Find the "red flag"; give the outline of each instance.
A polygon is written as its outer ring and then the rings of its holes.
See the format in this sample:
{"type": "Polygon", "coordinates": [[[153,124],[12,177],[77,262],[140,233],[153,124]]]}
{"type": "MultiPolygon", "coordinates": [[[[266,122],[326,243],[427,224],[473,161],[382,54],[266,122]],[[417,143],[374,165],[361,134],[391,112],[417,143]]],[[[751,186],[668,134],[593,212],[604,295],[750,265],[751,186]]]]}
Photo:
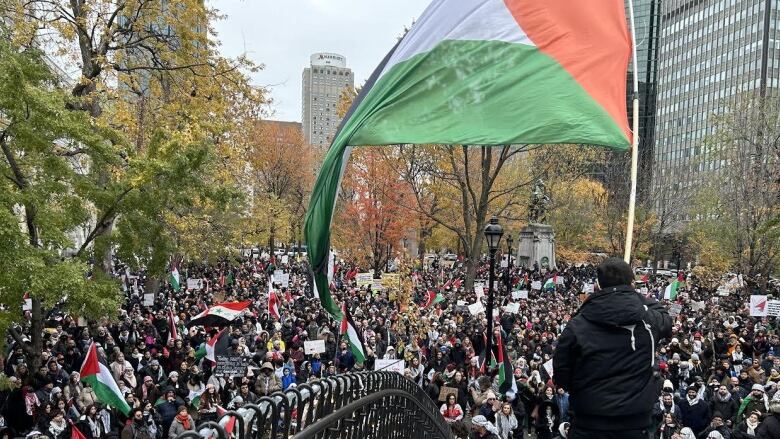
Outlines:
{"type": "Polygon", "coordinates": [[[645,283],[649,282],[649,276],[650,275],[646,274],[642,276],[641,281],[645,283]]]}
{"type": "Polygon", "coordinates": [[[676,279],[680,282],[685,282],[685,278],[684,271],[680,270],[678,273],[678,279],[676,279]]]}
{"type": "Polygon", "coordinates": [[[274,291],[270,290],[269,295],[268,302],[269,312],[271,316],[281,321],[281,317],[279,312],[279,308],[278,299],[274,291]]]}
{"type": "Polygon", "coordinates": [[[69,419],[69,421],[71,425],[71,439],[87,439],[85,435],[79,431],[75,424],[71,421],[69,419]]]}
{"type": "Polygon", "coordinates": [[[452,284],[455,289],[459,289],[460,288],[462,283],[462,279],[458,278],[452,284]]]}
{"type": "MultiPolygon", "coordinates": [[[[236,419],[234,416],[230,416],[227,421],[227,423],[223,426],[229,437],[231,435],[234,429],[236,423],[236,419]]],[[[226,414],[227,410],[217,404],[217,416],[220,418],[226,414]]]]}

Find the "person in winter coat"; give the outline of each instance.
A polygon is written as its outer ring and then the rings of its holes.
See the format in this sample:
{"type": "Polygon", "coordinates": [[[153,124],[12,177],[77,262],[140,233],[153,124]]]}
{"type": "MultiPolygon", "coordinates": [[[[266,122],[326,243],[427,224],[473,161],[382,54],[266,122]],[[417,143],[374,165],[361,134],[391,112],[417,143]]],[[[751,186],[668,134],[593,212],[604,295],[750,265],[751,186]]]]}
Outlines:
{"type": "Polygon", "coordinates": [[[731,439],[731,432],[725,424],[724,419],[722,414],[718,412],[714,412],[712,416],[712,420],[709,425],[700,436],[706,437],[710,437],[713,432],[717,432],[721,435],[723,439],[731,439]]]}
{"type": "Polygon", "coordinates": [[[645,431],[652,423],[653,404],[657,401],[660,384],[654,376],[656,343],[661,339],[671,337],[672,320],[665,308],[658,302],[639,295],[632,286],[634,275],[629,265],[617,258],[610,258],[598,266],[597,274],[600,290],[588,298],[562,331],[553,359],[555,382],[570,394],[569,402],[573,418],[569,438],[629,439],[646,437],[645,431]],[[620,382],[621,385],[603,385],[607,382],[620,382]]]}
{"type": "Polygon", "coordinates": [[[144,415],[142,409],[138,408],[132,410],[130,414],[130,419],[128,423],[121,432],[121,439],[154,439],[149,431],[146,423],[144,419],[144,415]]]}
{"type": "Polygon", "coordinates": [[[732,439],[754,439],[756,436],[756,432],[760,424],[759,417],[760,419],[760,414],[758,412],[754,412],[747,416],[744,421],[736,425],[732,432],[732,439]]]}
{"type": "MultiPolygon", "coordinates": [[[[534,424],[537,436],[537,439],[551,439],[554,432],[557,431],[560,420],[560,413],[557,405],[553,399],[553,389],[547,386],[538,400],[532,417],[536,414],[534,424]]],[[[576,437],[571,434],[570,437],[576,437]]]]}
{"type": "Polygon", "coordinates": [[[686,398],[679,403],[681,413],[680,418],[682,425],[690,428],[697,436],[702,433],[707,426],[708,422],[711,418],[711,412],[708,404],[700,399],[697,387],[694,385],[687,389],[687,393],[686,398]]]}
{"type": "Polygon", "coordinates": [[[768,408],[764,395],[764,387],[759,384],[754,384],[749,395],[743,400],[738,410],[735,423],[738,423],[742,422],[746,416],[755,411],[761,413],[762,417],[768,413],[767,407],[768,408]]]}
{"type": "Polygon", "coordinates": [[[769,411],[770,415],[766,417],[756,430],[756,439],[775,439],[780,438],[780,401],[774,401],[770,404],[769,411]]]}
{"type": "Polygon", "coordinates": [[[514,430],[518,427],[518,421],[513,412],[511,404],[508,402],[503,402],[501,409],[496,415],[495,425],[500,439],[510,439],[514,430]]]}
{"type": "Polygon", "coordinates": [[[739,406],[736,400],[732,396],[725,385],[720,385],[717,391],[713,395],[713,397],[710,403],[711,413],[719,412],[721,414],[726,425],[730,427],[732,426],[732,420],[736,417],[739,406]]]}
{"type": "Polygon", "coordinates": [[[679,434],[681,427],[679,423],[674,415],[670,413],[665,413],[663,417],[661,424],[657,430],[655,436],[656,439],[674,439],[674,436],[679,434]]]}
{"type": "Polygon", "coordinates": [[[273,367],[270,362],[265,362],[261,367],[259,375],[256,380],[255,389],[258,396],[267,396],[275,392],[282,390],[282,380],[274,374],[273,367]]]}
{"type": "Polygon", "coordinates": [[[186,406],[180,406],[177,411],[177,414],[172,423],[169,430],[168,437],[170,439],[175,439],[179,435],[187,431],[194,430],[195,426],[194,422],[192,418],[188,413],[186,406]]]}
{"type": "Polygon", "coordinates": [[[567,439],[570,426],[570,422],[564,422],[559,425],[559,430],[558,434],[552,439],[567,439]]]}
{"type": "Polygon", "coordinates": [[[490,422],[483,416],[478,415],[471,419],[473,432],[470,437],[472,439],[498,439],[497,431],[494,425],[490,422]]]}

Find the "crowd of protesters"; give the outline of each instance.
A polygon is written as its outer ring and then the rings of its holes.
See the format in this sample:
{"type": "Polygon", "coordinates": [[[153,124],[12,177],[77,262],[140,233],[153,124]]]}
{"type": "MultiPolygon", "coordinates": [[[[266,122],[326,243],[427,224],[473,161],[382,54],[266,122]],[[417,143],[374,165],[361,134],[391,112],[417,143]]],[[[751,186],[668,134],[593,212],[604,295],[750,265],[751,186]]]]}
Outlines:
{"type": "MultiPolygon", "coordinates": [[[[116,263],[116,274],[128,299],[116,319],[94,321],[75,319],[55,309],[46,312],[43,349],[37,369],[25,349],[9,337],[8,350],[1,359],[5,376],[0,394],[2,437],[67,438],[74,427],[88,438],[156,439],[173,438],[202,422],[217,419],[221,409],[238,409],[263,397],[309,381],[351,371],[373,370],[377,359],[404,360],[404,375],[418,384],[438,405],[456,437],[487,438],[567,438],[570,421],[569,395],[555,383],[551,360],[560,334],[586,298],[597,277],[594,265],[562,266],[555,270],[540,268],[497,268],[496,336],[501,335],[514,370],[518,391],[501,395],[498,389],[498,370],[484,359],[486,320],[484,313],[473,315],[467,306],[485,298],[465,289],[465,271],[460,261],[444,268],[440,261],[405,271],[411,288],[375,290],[355,284],[360,267],[337,262],[331,293],[350,310],[364,345],[366,361],[358,362],[346,342],[339,339],[339,325],[322,308],[312,293],[308,266],[293,256],[283,258],[264,255],[211,265],[182,264],[181,279],[203,279],[200,288],[175,290],[165,281],[156,292],[144,291],[145,276],[116,263]],[[215,303],[252,300],[249,311],[229,327],[229,345],[233,352],[247,357],[249,365],[247,376],[228,378],[215,375],[213,363],[198,353],[218,329],[186,325],[191,318],[215,303]],[[131,410],[128,415],[104,404],[78,374],[90,343],[96,342],[99,359],[108,367],[131,410]],[[269,279],[276,269],[289,273],[289,286],[272,285],[279,293],[279,319],[268,312],[269,279]],[[303,344],[311,340],[324,340],[325,352],[306,355],[303,344]],[[444,300],[426,307],[429,290],[442,293],[444,300]],[[528,298],[515,298],[504,288],[529,291],[528,298]],[[173,337],[167,311],[175,313],[176,333],[173,337]],[[504,306],[519,303],[517,313],[504,306]]],[[[686,282],[678,291],[671,339],[660,340],[654,364],[659,398],[654,408],[652,432],[660,439],[720,438],[780,438],[780,337],[773,318],[750,318],[744,289],[723,295],[699,287],[694,276],[681,276],[686,282]]],[[[638,283],[637,293],[658,299],[667,306],[663,290],[674,278],[650,275],[638,283]]],[[[487,279],[488,264],[480,262],[475,278],[487,279]]],[[[598,384],[604,386],[626,385],[618,381],[598,384]]],[[[30,325],[21,325],[29,341],[30,325]]]]}

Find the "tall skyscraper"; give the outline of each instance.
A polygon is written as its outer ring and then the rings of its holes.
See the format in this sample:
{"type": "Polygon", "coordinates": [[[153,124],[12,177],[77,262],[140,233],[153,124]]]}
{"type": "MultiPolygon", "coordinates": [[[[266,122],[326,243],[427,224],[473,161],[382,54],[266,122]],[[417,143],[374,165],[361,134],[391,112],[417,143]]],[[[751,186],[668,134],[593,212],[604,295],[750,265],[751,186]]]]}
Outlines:
{"type": "Polygon", "coordinates": [[[343,90],[347,87],[354,88],[354,74],[346,65],[345,57],[337,54],[327,53],[317,53],[310,56],[310,66],[303,70],[302,123],[304,136],[310,144],[323,148],[328,147],[340,121],[337,109],[340,96],[343,90]]]}
{"type": "MultiPolygon", "coordinates": [[[[663,0],[661,11],[661,44],[659,48],[658,91],[655,134],[656,140],[653,177],[654,209],[658,212],[665,212],[671,200],[678,199],[681,194],[692,191],[708,173],[717,172],[724,164],[710,155],[704,139],[713,132],[712,115],[719,113],[742,94],[777,88],[780,84],[780,36],[778,32],[778,0],[663,0]]],[[[673,221],[691,220],[690,213],[682,211],[673,215],[673,221]]]]}

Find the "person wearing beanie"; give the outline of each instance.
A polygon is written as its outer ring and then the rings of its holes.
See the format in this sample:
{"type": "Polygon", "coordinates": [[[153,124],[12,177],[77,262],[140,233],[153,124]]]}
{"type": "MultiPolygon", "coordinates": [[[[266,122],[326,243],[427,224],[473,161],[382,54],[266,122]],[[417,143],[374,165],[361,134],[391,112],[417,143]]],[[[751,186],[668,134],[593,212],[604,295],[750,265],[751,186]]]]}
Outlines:
{"type": "Polygon", "coordinates": [[[741,422],[751,413],[755,411],[761,413],[762,417],[768,413],[769,409],[769,405],[764,393],[764,386],[760,384],[754,384],[751,389],[751,393],[746,397],[743,400],[738,410],[737,415],[735,420],[737,424],[741,422]]]}
{"type": "Polygon", "coordinates": [[[708,404],[700,399],[697,386],[693,385],[688,387],[686,397],[680,403],[680,420],[683,426],[689,427],[698,437],[707,427],[712,415],[708,404]]]}
{"type": "Polygon", "coordinates": [[[721,438],[731,438],[731,432],[728,427],[725,423],[725,419],[723,415],[719,412],[713,412],[711,421],[708,427],[704,431],[701,436],[706,437],[712,437],[711,435],[715,433],[719,434],[721,438]]]}
{"type": "Polygon", "coordinates": [[[672,320],[665,308],[655,300],[639,295],[633,287],[634,274],[628,264],[618,258],[609,258],[596,268],[599,291],[589,296],[562,332],[553,359],[555,383],[569,393],[570,409],[573,415],[569,439],[592,438],[608,439],[612,438],[629,439],[646,437],[646,430],[652,426],[653,405],[657,401],[660,382],[654,377],[658,366],[655,356],[656,345],[661,339],[671,337],[672,320]],[[604,386],[604,382],[618,382],[622,385],[604,386]]]}

